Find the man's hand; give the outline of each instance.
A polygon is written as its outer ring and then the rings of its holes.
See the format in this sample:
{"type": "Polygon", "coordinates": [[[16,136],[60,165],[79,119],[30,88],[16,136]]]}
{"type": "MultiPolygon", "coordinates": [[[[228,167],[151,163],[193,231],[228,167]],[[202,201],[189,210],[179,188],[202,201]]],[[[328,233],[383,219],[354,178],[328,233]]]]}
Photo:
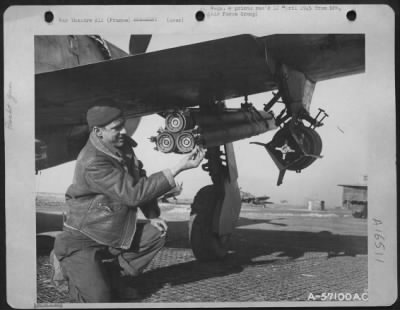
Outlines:
{"type": "Polygon", "coordinates": [[[205,155],[205,150],[199,146],[196,146],[192,151],[192,152],[184,156],[181,160],[175,167],[171,169],[173,176],[175,176],[181,172],[185,170],[186,170],[198,167],[205,155]]]}
{"type": "Polygon", "coordinates": [[[153,218],[155,219],[150,219],[150,224],[152,225],[161,231],[161,236],[164,236],[166,233],[168,229],[168,227],[164,219],[160,218],[153,218]]]}

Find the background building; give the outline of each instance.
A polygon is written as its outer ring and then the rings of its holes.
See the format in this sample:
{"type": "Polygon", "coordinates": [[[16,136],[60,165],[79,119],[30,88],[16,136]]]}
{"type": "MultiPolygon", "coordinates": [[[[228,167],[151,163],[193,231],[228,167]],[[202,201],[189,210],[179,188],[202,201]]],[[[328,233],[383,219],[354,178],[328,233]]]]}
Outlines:
{"type": "Polygon", "coordinates": [[[368,187],[367,183],[368,179],[367,176],[363,176],[363,181],[359,184],[339,184],[337,185],[343,187],[342,202],[343,207],[345,207],[353,211],[353,215],[356,217],[360,217],[367,218],[368,192],[368,187]]]}

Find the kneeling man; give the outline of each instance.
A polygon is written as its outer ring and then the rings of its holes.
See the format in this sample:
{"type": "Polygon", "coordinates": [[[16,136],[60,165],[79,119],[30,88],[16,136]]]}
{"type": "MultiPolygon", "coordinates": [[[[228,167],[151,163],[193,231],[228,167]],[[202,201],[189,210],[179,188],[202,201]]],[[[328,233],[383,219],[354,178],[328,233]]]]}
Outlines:
{"type": "Polygon", "coordinates": [[[193,152],[187,155],[173,167],[147,176],[133,150],[137,143],[126,135],[125,122],[122,111],[114,105],[101,105],[90,108],[86,116],[91,133],[87,143],[78,156],[72,184],[66,192],[66,199],[69,209],[62,233],[57,236],[51,258],[58,263],[68,283],[71,297],[75,302],[108,302],[121,298],[128,287],[128,279],[141,273],[165,243],[167,224],[161,219],[157,199],[176,186],[174,177],[181,172],[198,166],[204,157],[204,150],[197,147],[193,152]],[[138,207],[149,220],[145,223],[137,223],[137,211],[138,207]]]}

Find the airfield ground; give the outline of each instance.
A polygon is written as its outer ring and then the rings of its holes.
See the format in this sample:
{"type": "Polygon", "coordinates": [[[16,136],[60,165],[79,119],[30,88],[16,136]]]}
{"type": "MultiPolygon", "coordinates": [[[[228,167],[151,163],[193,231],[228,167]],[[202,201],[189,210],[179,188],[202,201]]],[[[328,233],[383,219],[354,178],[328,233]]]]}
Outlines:
{"type": "MultiPolygon", "coordinates": [[[[268,205],[264,206],[243,205],[238,224],[230,242],[231,252],[225,260],[220,262],[202,263],[195,260],[187,240],[188,232],[187,223],[191,206],[187,204],[162,204],[163,216],[168,222],[169,232],[167,244],[159,253],[143,274],[133,281],[131,285],[138,289],[142,297],[132,302],[144,303],[253,302],[278,301],[307,301],[311,295],[316,296],[325,293],[333,298],[333,294],[348,293],[365,297],[368,288],[367,239],[367,220],[353,218],[348,210],[330,209],[323,211],[308,211],[304,209],[288,206],[268,205]]],[[[68,294],[58,292],[49,282],[50,269],[47,251],[41,251],[37,257],[37,267],[38,303],[69,303],[68,294]]],[[[37,209],[62,208],[62,197],[42,195],[38,197],[37,209]]]]}

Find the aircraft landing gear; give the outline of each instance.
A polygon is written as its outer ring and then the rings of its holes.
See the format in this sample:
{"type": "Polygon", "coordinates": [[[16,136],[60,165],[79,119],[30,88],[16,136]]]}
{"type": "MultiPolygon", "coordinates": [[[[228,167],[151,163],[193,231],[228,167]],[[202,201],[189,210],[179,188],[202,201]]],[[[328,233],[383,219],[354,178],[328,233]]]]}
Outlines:
{"type": "Polygon", "coordinates": [[[225,153],[221,152],[219,147],[208,148],[206,157],[209,161],[201,167],[205,170],[208,171],[214,184],[202,187],[195,197],[192,207],[189,225],[189,237],[194,256],[200,261],[206,261],[222,259],[227,255],[229,239],[239,216],[241,206],[240,193],[237,181],[237,171],[232,143],[225,144],[225,153]]]}
{"type": "Polygon", "coordinates": [[[220,237],[213,232],[213,223],[214,211],[218,203],[218,193],[213,185],[209,185],[202,188],[195,197],[193,202],[189,225],[189,238],[194,256],[200,261],[207,261],[224,258],[227,253],[227,245],[229,238],[229,236],[220,237]]]}

